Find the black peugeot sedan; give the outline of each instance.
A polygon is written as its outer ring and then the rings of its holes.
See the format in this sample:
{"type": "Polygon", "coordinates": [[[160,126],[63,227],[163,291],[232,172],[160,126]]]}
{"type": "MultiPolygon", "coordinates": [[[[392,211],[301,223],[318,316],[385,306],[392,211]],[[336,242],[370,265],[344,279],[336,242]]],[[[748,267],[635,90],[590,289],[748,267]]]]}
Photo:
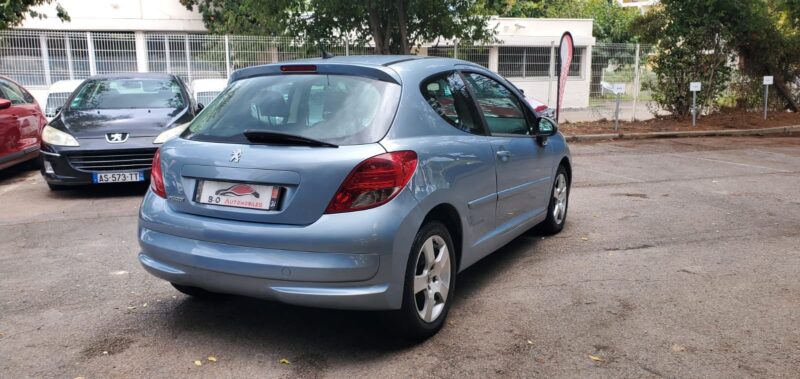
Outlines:
{"type": "Polygon", "coordinates": [[[147,73],[125,73],[92,76],[73,92],[57,115],[42,131],[43,176],[51,189],[56,190],[71,185],[148,181],[153,157],[159,145],[165,141],[180,134],[199,109],[193,102],[183,81],[174,75],[147,73]]]}

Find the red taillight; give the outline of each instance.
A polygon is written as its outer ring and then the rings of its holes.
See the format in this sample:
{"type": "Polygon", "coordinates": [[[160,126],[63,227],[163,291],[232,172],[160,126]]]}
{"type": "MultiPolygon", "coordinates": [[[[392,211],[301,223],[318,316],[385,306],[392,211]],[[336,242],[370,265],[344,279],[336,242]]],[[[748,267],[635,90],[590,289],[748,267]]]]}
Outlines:
{"type": "Polygon", "coordinates": [[[535,110],[538,113],[540,113],[548,109],[548,106],[546,105],[540,105],[536,107],[535,110]]]}
{"type": "Polygon", "coordinates": [[[317,70],[317,66],[315,65],[284,65],[280,66],[280,71],[283,72],[316,72],[317,70]]]}
{"type": "Polygon", "coordinates": [[[397,195],[408,182],[416,169],[417,163],[417,154],[413,151],[398,151],[374,156],[360,163],[347,177],[329,204],[325,213],[341,213],[362,210],[376,207],[388,202],[397,195]]]}
{"type": "Polygon", "coordinates": [[[160,154],[160,149],[156,151],[153,159],[151,173],[151,188],[154,193],[162,198],[166,198],[166,193],[163,178],[163,174],[161,165],[160,154]]]}

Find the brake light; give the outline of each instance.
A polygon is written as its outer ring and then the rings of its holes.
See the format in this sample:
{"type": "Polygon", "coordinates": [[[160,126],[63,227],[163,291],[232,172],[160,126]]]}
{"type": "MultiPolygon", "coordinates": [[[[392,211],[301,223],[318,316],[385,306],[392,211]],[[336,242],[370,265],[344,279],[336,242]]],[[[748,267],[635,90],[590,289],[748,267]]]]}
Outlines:
{"type": "Polygon", "coordinates": [[[549,108],[548,107],[547,105],[540,105],[536,107],[535,110],[538,113],[540,113],[549,108]]]}
{"type": "Polygon", "coordinates": [[[417,165],[417,154],[413,151],[398,151],[374,156],[362,162],[352,170],[330,202],[325,212],[327,214],[349,212],[373,208],[385,204],[395,197],[408,182],[415,172],[417,165]]]}
{"type": "Polygon", "coordinates": [[[317,70],[317,66],[315,65],[284,65],[280,66],[280,71],[283,72],[316,72],[317,70]]]}
{"type": "Polygon", "coordinates": [[[153,159],[151,173],[151,190],[157,195],[163,198],[166,198],[166,194],[163,177],[163,173],[161,165],[160,154],[160,149],[158,149],[155,154],[153,159]]]}

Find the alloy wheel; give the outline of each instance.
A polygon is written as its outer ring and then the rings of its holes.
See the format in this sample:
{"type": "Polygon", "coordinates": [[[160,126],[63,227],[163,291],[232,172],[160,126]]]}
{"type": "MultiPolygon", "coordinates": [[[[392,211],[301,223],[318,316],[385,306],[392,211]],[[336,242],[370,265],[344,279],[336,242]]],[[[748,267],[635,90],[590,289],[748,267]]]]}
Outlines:
{"type": "Polygon", "coordinates": [[[553,217],[556,223],[557,224],[561,224],[564,220],[566,214],[567,202],[567,181],[565,175],[562,173],[557,176],[554,187],[553,192],[554,205],[553,210],[553,217]]]}
{"type": "Polygon", "coordinates": [[[418,253],[415,268],[413,284],[415,305],[419,317],[424,321],[429,323],[433,322],[441,315],[448,297],[451,280],[451,265],[448,247],[443,238],[438,235],[432,235],[424,242],[418,253]]]}

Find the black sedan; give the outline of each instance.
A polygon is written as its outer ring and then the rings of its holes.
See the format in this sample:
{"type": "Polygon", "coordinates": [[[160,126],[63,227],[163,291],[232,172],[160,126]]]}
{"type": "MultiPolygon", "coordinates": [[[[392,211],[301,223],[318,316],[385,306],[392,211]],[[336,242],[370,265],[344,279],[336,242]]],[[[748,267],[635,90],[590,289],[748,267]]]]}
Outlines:
{"type": "Polygon", "coordinates": [[[42,173],[50,188],[54,190],[71,185],[148,181],[153,157],[159,145],[170,138],[178,135],[194,117],[197,111],[182,80],[173,75],[164,74],[130,73],[92,76],[76,89],[56,116],[42,131],[42,153],[44,158],[42,173]]]}

